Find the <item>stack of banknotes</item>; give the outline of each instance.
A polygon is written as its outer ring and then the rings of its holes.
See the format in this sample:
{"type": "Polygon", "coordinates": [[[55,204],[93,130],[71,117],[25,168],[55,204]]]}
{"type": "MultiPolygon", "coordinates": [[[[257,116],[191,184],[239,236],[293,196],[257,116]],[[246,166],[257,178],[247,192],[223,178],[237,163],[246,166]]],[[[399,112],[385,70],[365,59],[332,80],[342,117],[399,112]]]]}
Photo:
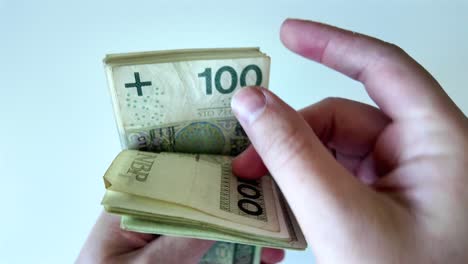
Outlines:
{"type": "Polygon", "coordinates": [[[306,248],[304,237],[293,214],[271,176],[267,175],[256,181],[241,180],[233,175],[231,169],[232,158],[244,150],[250,144],[247,136],[231,111],[230,101],[236,90],[253,85],[268,87],[270,58],[257,48],[234,48],[230,49],[205,49],[162,51],[106,55],[104,61],[118,129],[123,150],[115,159],[105,174],[104,179],[106,190],[102,203],[106,211],[121,215],[121,228],[138,232],[207,239],[219,241],[206,254],[200,263],[259,263],[261,246],[302,250],[306,248]]]}

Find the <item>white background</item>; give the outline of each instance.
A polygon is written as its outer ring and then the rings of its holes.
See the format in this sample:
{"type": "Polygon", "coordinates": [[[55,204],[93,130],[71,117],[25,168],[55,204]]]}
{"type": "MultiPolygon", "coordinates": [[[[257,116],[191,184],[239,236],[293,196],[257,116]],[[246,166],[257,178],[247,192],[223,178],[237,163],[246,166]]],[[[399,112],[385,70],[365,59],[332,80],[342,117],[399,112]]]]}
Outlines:
{"type": "MultiPolygon", "coordinates": [[[[102,175],[120,148],[119,142],[101,60],[106,53],[185,48],[260,46],[272,59],[270,88],[297,109],[330,96],[338,96],[366,102],[370,102],[361,85],[321,66],[294,55],[283,47],[278,38],[279,25],[288,17],[297,17],[321,21],[378,37],[401,46],[432,73],[464,112],[468,114],[468,5],[466,1],[334,1],[152,1],[40,1],[0,0],[0,188],[1,213],[0,222],[0,263],[69,263],[74,260],[101,209],[100,200],[104,192],[102,175]]],[[[310,250],[305,253],[288,252],[285,263],[311,263],[313,258],[310,250]]]]}

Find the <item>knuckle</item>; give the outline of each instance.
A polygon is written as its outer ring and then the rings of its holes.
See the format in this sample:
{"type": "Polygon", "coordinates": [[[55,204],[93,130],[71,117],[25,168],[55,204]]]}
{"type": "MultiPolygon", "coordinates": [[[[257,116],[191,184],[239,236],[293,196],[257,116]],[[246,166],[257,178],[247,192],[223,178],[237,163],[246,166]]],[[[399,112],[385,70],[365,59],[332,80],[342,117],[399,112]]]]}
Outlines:
{"type": "Polygon", "coordinates": [[[337,97],[328,97],[326,98],[321,100],[318,104],[321,105],[328,107],[329,106],[340,105],[347,102],[348,100],[343,98],[337,97]]]}
{"type": "Polygon", "coordinates": [[[392,79],[398,79],[407,73],[414,63],[412,58],[400,47],[392,43],[384,43],[382,48],[378,49],[376,53],[376,58],[370,66],[371,66],[380,72],[382,76],[381,78],[392,79]]]}
{"type": "Polygon", "coordinates": [[[405,54],[405,51],[399,46],[393,43],[387,42],[386,45],[387,48],[390,53],[397,54],[405,54]]]}
{"type": "Polygon", "coordinates": [[[385,42],[383,50],[382,48],[378,55],[379,56],[380,60],[386,63],[388,63],[396,60],[407,59],[409,56],[401,47],[395,44],[391,43],[386,43],[385,42]]]}

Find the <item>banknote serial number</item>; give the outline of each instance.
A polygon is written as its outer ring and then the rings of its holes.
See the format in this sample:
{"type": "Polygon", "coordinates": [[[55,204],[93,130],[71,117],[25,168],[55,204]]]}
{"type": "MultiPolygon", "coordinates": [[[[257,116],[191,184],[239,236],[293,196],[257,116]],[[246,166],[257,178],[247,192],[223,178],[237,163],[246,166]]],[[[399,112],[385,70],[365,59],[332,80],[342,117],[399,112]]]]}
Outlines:
{"type": "Polygon", "coordinates": [[[205,82],[205,91],[207,95],[213,94],[213,83],[215,88],[219,93],[224,94],[229,94],[233,92],[239,83],[241,87],[252,85],[258,86],[262,83],[263,77],[261,69],[258,65],[251,64],[241,69],[240,78],[238,73],[233,67],[229,66],[223,66],[216,70],[213,82],[212,68],[205,68],[204,71],[198,74],[198,78],[204,78],[205,82]],[[250,72],[254,73],[256,78],[254,83],[247,83],[247,76],[250,72]],[[223,75],[227,75],[230,80],[230,84],[223,84],[221,81],[223,75]]]}
{"type": "Polygon", "coordinates": [[[213,117],[229,117],[234,116],[230,107],[212,107],[210,108],[201,108],[197,109],[198,111],[198,116],[202,118],[213,117]]]}

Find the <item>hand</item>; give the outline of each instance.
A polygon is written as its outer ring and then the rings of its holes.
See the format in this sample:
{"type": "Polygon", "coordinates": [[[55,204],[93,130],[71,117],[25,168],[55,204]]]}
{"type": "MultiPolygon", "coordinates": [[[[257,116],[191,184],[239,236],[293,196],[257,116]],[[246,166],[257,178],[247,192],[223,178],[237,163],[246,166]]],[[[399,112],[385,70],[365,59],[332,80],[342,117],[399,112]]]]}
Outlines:
{"type": "Polygon", "coordinates": [[[363,83],[368,93],[379,108],[339,98],[327,99],[297,112],[269,91],[259,88],[242,88],[233,98],[232,107],[253,145],[234,161],[233,171],[241,177],[254,178],[263,175],[268,169],[285,195],[320,263],[468,263],[468,122],[464,115],[449,98],[433,77],[398,47],[376,39],[322,24],[298,20],[286,20],[281,29],[281,38],[286,47],[299,54],[323,64],[363,83]]]}
{"type": "MultiPolygon", "coordinates": [[[[171,264],[198,263],[209,248],[213,245],[214,241],[201,240],[197,239],[163,236],[131,232],[120,229],[120,217],[103,212],[94,227],[80,253],[76,262],[79,263],[158,263],[171,264]]],[[[264,248],[262,252],[262,263],[267,264],[274,264],[282,260],[284,256],[284,250],[264,248]]]]}

